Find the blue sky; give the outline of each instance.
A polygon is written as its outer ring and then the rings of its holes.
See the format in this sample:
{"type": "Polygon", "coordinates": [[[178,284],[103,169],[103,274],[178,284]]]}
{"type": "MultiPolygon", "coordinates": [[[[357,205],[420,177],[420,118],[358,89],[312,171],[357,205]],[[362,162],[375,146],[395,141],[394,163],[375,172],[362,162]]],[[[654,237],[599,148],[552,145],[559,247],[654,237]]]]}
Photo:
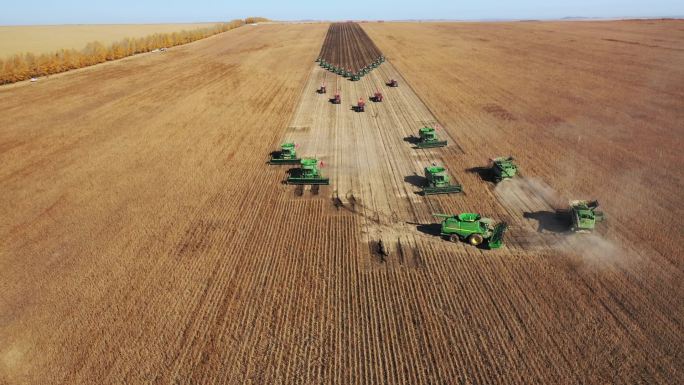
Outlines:
{"type": "Polygon", "coordinates": [[[281,20],[320,19],[330,20],[361,19],[373,20],[378,19],[503,19],[560,18],[570,16],[599,17],[639,17],[684,16],[684,0],[621,0],[577,0],[573,1],[533,0],[506,1],[502,0],[415,0],[411,1],[369,0],[358,1],[348,0],[302,0],[298,1],[270,0],[224,1],[216,0],[105,0],[101,1],[83,0],[34,0],[29,2],[7,1],[0,14],[0,25],[31,24],[146,23],[215,21],[254,16],[264,16],[281,20]]]}

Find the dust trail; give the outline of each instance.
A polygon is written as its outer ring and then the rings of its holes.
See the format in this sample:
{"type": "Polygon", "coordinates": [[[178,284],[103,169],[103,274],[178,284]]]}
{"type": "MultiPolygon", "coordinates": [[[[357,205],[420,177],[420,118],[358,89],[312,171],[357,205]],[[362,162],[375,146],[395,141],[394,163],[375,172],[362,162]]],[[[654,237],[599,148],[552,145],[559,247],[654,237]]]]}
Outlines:
{"type": "Polygon", "coordinates": [[[498,183],[494,191],[497,196],[506,204],[510,207],[516,207],[520,209],[551,209],[563,207],[567,201],[562,196],[546,183],[536,178],[516,177],[516,178],[498,183]]]}
{"type": "Polygon", "coordinates": [[[629,252],[614,242],[597,233],[589,234],[569,234],[560,241],[551,244],[553,249],[565,255],[580,257],[582,262],[590,267],[603,267],[619,265],[624,265],[628,259],[629,252]]]}
{"type": "MultiPolygon", "coordinates": [[[[607,238],[598,232],[578,234],[572,233],[570,229],[571,220],[568,199],[541,180],[534,178],[519,177],[498,184],[494,191],[505,206],[516,215],[522,214],[530,226],[535,226],[537,234],[546,246],[567,257],[580,257],[582,262],[593,267],[612,265],[623,263],[628,252],[613,241],[607,238]]],[[[598,223],[599,230],[607,224],[598,223]]]]}

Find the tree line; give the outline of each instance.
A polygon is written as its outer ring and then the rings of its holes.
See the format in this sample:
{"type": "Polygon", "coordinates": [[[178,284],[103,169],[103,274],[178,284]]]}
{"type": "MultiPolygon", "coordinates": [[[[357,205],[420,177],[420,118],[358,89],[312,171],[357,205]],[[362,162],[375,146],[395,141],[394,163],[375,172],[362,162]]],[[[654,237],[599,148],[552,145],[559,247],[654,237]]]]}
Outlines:
{"type": "Polygon", "coordinates": [[[0,59],[0,85],[12,83],[33,78],[67,71],[122,58],[136,54],[148,52],[162,48],[184,44],[209,37],[244,25],[268,20],[263,18],[251,17],[244,20],[239,19],[209,27],[170,33],[160,33],[138,38],[126,38],[107,46],[99,42],[89,42],[83,50],[63,49],[47,54],[36,55],[31,53],[16,54],[4,60],[0,59]]]}

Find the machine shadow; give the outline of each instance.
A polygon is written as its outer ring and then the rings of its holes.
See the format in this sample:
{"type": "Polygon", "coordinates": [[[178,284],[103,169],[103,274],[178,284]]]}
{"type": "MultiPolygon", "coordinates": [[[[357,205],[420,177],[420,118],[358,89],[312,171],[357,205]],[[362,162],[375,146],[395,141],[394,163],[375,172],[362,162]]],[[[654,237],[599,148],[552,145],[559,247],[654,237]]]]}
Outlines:
{"type": "Polygon", "coordinates": [[[479,176],[481,180],[486,181],[484,182],[496,183],[495,177],[493,172],[492,172],[491,168],[487,167],[474,167],[464,170],[467,172],[472,174],[476,174],[479,176]]]}
{"type": "Polygon", "coordinates": [[[415,174],[414,175],[404,176],[404,181],[410,184],[415,187],[423,188],[427,182],[427,180],[425,177],[415,174]]]}
{"type": "Polygon", "coordinates": [[[523,213],[523,217],[527,219],[532,219],[538,221],[538,226],[537,231],[540,232],[546,231],[554,233],[565,233],[569,231],[569,225],[570,221],[569,212],[559,210],[554,212],[553,211],[543,211],[527,212],[523,213]]]}

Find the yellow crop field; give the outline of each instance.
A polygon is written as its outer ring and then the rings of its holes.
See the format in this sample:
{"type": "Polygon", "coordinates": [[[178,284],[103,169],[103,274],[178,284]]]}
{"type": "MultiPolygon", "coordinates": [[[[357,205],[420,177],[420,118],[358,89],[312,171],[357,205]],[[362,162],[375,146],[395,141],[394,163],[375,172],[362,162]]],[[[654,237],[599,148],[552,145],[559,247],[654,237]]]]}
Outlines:
{"type": "Polygon", "coordinates": [[[157,33],[170,33],[209,27],[215,23],[206,23],[182,24],[136,24],[98,25],[51,25],[29,26],[0,26],[0,58],[20,53],[30,52],[36,54],[47,53],[62,49],[82,49],[88,42],[97,41],[107,45],[125,38],[141,37],[157,33]]]}

